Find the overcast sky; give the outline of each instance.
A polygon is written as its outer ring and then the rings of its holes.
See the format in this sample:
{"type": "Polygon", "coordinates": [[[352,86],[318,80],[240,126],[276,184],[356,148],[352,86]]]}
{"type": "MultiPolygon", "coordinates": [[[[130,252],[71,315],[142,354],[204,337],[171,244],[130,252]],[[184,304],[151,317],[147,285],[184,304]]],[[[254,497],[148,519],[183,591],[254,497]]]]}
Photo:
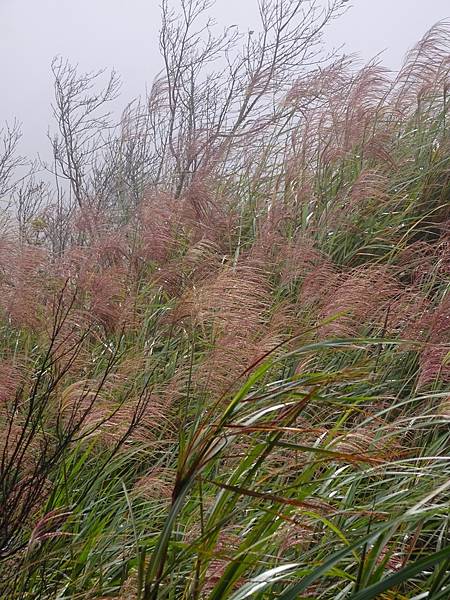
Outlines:
{"type": "MultiPolygon", "coordinates": [[[[0,123],[16,118],[22,122],[23,138],[20,151],[28,155],[45,152],[47,131],[50,119],[51,86],[50,63],[53,56],[59,54],[77,64],[84,71],[102,68],[116,68],[123,80],[122,93],[124,103],[134,97],[143,94],[160,68],[158,53],[159,0],[0,0],[0,123]]],[[[352,6],[347,13],[329,27],[326,37],[328,47],[344,45],[345,53],[358,53],[365,62],[384,49],[383,62],[392,69],[398,68],[405,52],[435,23],[450,16],[449,0],[353,0],[352,6]]],[[[213,14],[221,25],[238,24],[243,31],[254,27],[257,22],[257,0],[217,0],[213,14]]]]}

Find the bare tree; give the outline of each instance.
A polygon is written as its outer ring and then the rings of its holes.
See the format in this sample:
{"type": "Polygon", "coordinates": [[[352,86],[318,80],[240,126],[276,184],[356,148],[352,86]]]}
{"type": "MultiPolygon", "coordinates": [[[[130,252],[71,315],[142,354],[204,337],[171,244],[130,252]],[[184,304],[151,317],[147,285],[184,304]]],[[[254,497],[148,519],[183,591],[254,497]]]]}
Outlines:
{"type": "Polygon", "coordinates": [[[108,210],[109,216],[128,219],[141,200],[144,190],[149,186],[154,185],[159,161],[158,151],[155,142],[156,136],[152,121],[156,114],[146,104],[136,100],[130,103],[123,112],[120,123],[111,133],[101,155],[97,159],[93,165],[92,182],[92,187],[98,209],[108,210]]]}
{"type": "Polygon", "coordinates": [[[244,149],[248,156],[249,140],[252,146],[270,138],[272,130],[286,130],[286,124],[295,112],[292,106],[283,105],[282,99],[294,81],[322,65],[329,57],[322,54],[322,32],[326,24],[344,10],[345,0],[335,0],[324,7],[315,0],[261,0],[259,4],[261,30],[241,37],[233,27],[219,34],[214,34],[214,23],[205,16],[212,3],[207,0],[182,0],[179,16],[170,8],[167,0],[162,2],[162,26],[160,36],[160,47],[164,62],[164,74],[158,85],[167,102],[160,102],[167,114],[161,144],[160,177],[169,168],[176,196],[180,195],[183,189],[197,171],[210,169],[219,161],[225,170],[229,167],[232,152],[235,156],[244,149]]]}
{"type": "Polygon", "coordinates": [[[76,203],[80,208],[89,201],[90,194],[89,177],[96,158],[106,144],[105,136],[111,126],[111,115],[107,107],[117,97],[120,85],[118,75],[113,71],[104,87],[98,90],[98,81],[103,71],[79,75],[75,67],[60,58],[55,58],[52,63],[52,70],[54,78],[55,100],[53,107],[53,114],[58,126],[58,133],[51,138],[54,157],[56,175],[68,181],[70,192],[76,203]]]}
{"type": "Polygon", "coordinates": [[[37,181],[34,174],[30,174],[26,179],[24,179],[14,192],[12,198],[15,215],[17,222],[20,242],[31,243],[37,243],[43,239],[44,234],[46,227],[46,223],[43,217],[43,212],[48,203],[51,192],[49,183],[42,181],[37,181]]]}
{"type": "Polygon", "coordinates": [[[17,154],[17,148],[21,135],[19,123],[15,121],[12,126],[6,124],[4,128],[0,130],[0,199],[8,193],[12,191],[17,182],[16,178],[18,168],[25,165],[25,160],[17,154]]]}
{"type": "Polygon", "coordinates": [[[52,64],[55,86],[55,101],[53,112],[59,132],[51,138],[53,151],[57,201],[53,203],[51,244],[60,251],[67,242],[67,225],[75,209],[94,208],[117,224],[128,220],[141,201],[146,189],[156,188],[171,192],[178,199],[198,176],[219,176],[227,182],[252,181],[252,186],[263,186],[267,176],[282,170],[290,134],[297,127],[307,105],[317,100],[314,95],[297,96],[295,102],[286,100],[289,91],[295,83],[321,70],[330,57],[323,53],[322,34],[325,25],[343,11],[346,0],[333,0],[325,7],[317,0],[259,0],[260,28],[242,36],[234,25],[220,31],[209,15],[213,0],[180,0],[178,13],[171,7],[170,0],[162,0],[162,21],[159,41],[164,68],[154,83],[145,101],[134,101],[127,106],[119,123],[115,125],[110,108],[119,91],[119,77],[112,71],[104,87],[99,86],[103,71],[84,74],[58,57],[52,64]],[[58,219],[62,219],[65,226],[57,228],[58,219]]]}

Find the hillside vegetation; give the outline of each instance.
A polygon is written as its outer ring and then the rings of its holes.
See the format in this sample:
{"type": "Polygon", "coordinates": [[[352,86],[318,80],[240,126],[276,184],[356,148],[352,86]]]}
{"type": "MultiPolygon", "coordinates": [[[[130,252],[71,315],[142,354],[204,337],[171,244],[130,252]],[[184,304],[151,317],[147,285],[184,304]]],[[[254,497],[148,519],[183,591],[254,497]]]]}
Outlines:
{"type": "Polygon", "coordinates": [[[12,205],[5,211],[0,258],[0,597],[7,599],[203,599],[444,600],[450,597],[450,155],[449,120],[450,28],[438,23],[407,56],[400,72],[392,75],[375,62],[358,69],[350,58],[323,57],[320,44],[322,27],[344,7],[337,2],[328,13],[311,12],[312,2],[262,2],[261,31],[241,38],[232,29],[216,35],[204,18],[207,2],[186,2],[179,17],[164,2],[161,47],[166,68],[145,100],[128,106],[119,126],[112,128],[107,106],[119,87],[114,73],[99,92],[100,74],[81,75],[61,59],[54,62],[56,126],[50,184],[34,172],[18,182],[12,182],[22,160],[15,154],[18,130],[6,129],[0,169],[0,188],[12,205]]]}

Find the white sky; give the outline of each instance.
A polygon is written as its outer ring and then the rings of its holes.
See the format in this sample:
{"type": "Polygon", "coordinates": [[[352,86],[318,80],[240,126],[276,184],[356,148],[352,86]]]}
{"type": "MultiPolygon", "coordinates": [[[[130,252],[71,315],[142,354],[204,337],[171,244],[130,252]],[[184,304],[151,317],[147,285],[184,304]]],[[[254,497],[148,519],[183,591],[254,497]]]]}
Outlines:
{"type": "MultiPolygon", "coordinates": [[[[52,57],[59,54],[73,63],[78,63],[81,71],[115,68],[121,76],[123,104],[142,93],[160,68],[158,52],[159,0],[0,0],[0,126],[6,120],[11,122],[15,117],[22,122],[23,138],[21,145],[21,152],[30,156],[47,148],[46,134],[50,120],[50,106],[52,90],[50,64],[52,57]]],[[[358,53],[365,62],[384,49],[383,61],[389,68],[398,69],[404,54],[434,23],[450,16],[450,3],[446,0],[353,0],[347,14],[331,25],[325,35],[329,47],[344,45],[345,53],[358,53]]],[[[256,0],[217,0],[213,13],[220,25],[238,24],[242,30],[253,28],[257,20],[256,0]]]]}

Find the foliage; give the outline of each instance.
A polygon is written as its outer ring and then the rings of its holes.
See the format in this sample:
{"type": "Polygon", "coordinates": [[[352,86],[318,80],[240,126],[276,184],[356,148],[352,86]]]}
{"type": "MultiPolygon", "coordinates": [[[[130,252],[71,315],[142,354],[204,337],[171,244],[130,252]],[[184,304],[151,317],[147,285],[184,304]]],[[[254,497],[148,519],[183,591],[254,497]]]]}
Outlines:
{"type": "MultiPolygon", "coordinates": [[[[450,238],[448,102],[450,32],[446,23],[436,25],[410,53],[395,78],[373,62],[358,71],[349,59],[321,60],[318,48],[322,26],[343,7],[340,2],[322,16],[313,2],[262,2],[262,29],[242,55],[230,56],[241,37],[211,36],[211,24],[189,34],[209,3],[184,1],[181,21],[163,4],[162,47],[167,69],[151,94],[146,119],[129,107],[118,138],[112,137],[104,151],[101,129],[108,119],[91,113],[116,93],[117,80],[114,74],[104,90],[87,99],[95,74],[82,81],[64,61],[54,63],[59,105],[71,108],[54,141],[57,189],[46,192],[33,175],[16,189],[18,231],[2,235],[0,257],[0,461],[0,596],[8,599],[137,598],[141,600],[186,599],[444,599],[450,595],[449,465],[450,375],[450,238]],[[198,70],[225,55],[235,87],[226,94],[230,80],[198,70]],[[66,140],[73,114],[80,132],[73,156],[66,140]],[[68,104],[62,81],[68,81],[84,104],[68,104]]],[[[8,145],[4,188],[10,190],[14,147],[8,145]]]]}

